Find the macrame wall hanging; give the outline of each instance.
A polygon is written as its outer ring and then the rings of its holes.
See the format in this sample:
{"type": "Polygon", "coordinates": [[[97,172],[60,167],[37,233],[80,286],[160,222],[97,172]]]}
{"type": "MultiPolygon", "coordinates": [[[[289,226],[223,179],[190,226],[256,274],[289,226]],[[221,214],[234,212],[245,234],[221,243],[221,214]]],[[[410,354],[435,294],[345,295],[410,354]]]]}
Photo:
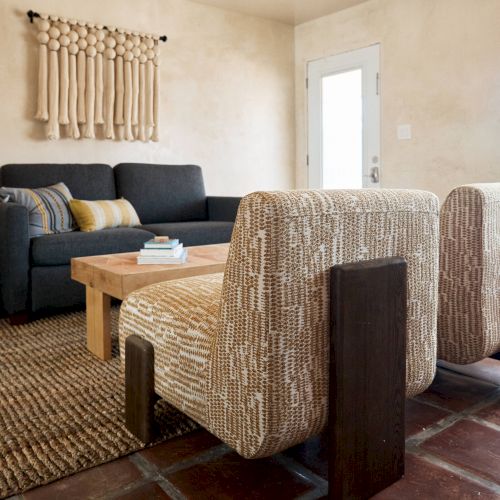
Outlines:
{"type": "Polygon", "coordinates": [[[136,32],[44,14],[39,15],[30,11],[28,15],[32,21],[35,16],[38,30],[39,56],[38,91],[36,119],[47,123],[47,139],[59,139],[62,134],[75,139],[103,137],[107,139],[153,141],[159,141],[158,109],[159,105],[159,40],[166,41],[166,37],[136,32]]]}

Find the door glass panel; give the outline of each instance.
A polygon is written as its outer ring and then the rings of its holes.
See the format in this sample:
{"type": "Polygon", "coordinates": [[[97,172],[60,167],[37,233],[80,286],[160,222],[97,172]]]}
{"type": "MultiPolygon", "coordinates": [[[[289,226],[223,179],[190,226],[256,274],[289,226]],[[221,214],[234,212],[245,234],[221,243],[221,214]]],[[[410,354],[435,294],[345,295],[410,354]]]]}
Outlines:
{"type": "Polygon", "coordinates": [[[322,155],[323,189],[355,189],[363,187],[363,114],[362,91],[362,69],[357,69],[322,77],[322,155]]]}

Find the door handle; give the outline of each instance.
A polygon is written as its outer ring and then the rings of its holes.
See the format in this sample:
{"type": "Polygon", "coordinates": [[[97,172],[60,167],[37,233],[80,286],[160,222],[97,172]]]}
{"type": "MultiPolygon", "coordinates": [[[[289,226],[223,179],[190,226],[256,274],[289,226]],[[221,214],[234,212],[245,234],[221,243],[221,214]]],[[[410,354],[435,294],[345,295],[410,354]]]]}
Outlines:
{"type": "Polygon", "coordinates": [[[379,183],[379,167],[375,166],[370,168],[370,177],[372,182],[375,183],[379,183]]]}

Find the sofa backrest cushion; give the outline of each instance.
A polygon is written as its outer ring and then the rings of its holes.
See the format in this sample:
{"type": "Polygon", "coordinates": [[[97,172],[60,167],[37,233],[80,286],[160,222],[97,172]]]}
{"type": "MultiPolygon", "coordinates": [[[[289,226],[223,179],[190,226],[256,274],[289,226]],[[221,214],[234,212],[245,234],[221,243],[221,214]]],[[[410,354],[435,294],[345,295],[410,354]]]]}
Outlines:
{"type": "Polygon", "coordinates": [[[280,451],[320,433],[326,423],[328,412],[329,287],[330,269],[333,265],[385,257],[404,257],[408,264],[407,396],[411,397],[426,389],[435,374],[439,235],[438,200],[431,192],[375,189],[371,190],[305,191],[254,193],[242,199],[234,228],[223,284],[218,329],[210,360],[207,395],[210,430],[245,457],[262,457],[280,451]]]}
{"type": "Polygon", "coordinates": [[[112,199],[116,198],[113,170],[109,165],[101,164],[8,164],[1,167],[1,178],[3,186],[11,187],[32,188],[44,187],[62,182],[68,187],[74,198],[90,200],[112,199]]]}
{"type": "Polygon", "coordinates": [[[207,219],[206,197],[201,167],[193,165],[165,165],[130,163],[121,163],[114,168],[118,196],[123,197],[130,201],[136,210],[142,223],[146,224],[166,222],[176,222],[207,219]]]}
{"type": "Polygon", "coordinates": [[[448,196],[441,209],[440,273],[439,290],[438,338],[438,355],[440,359],[459,364],[470,364],[500,351],[500,183],[484,183],[467,185],[455,188],[448,196]]]}

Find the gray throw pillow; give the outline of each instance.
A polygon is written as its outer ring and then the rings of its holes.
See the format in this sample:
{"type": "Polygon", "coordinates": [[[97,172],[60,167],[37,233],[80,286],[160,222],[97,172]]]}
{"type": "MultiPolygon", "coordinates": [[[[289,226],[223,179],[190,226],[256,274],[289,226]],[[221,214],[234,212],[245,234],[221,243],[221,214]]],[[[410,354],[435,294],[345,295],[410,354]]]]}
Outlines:
{"type": "Polygon", "coordinates": [[[28,211],[29,221],[29,232],[30,238],[50,234],[62,233],[72,231],[75,226],[74,220],[69,207],[69,201],[73,198],[67,186],[63,183],[59,183],[54,185],[46,187],[34,189],[3,187],[0,188],[0,198],[8,197],[9,201],[20,204],[26,207],[28,211]]]}

